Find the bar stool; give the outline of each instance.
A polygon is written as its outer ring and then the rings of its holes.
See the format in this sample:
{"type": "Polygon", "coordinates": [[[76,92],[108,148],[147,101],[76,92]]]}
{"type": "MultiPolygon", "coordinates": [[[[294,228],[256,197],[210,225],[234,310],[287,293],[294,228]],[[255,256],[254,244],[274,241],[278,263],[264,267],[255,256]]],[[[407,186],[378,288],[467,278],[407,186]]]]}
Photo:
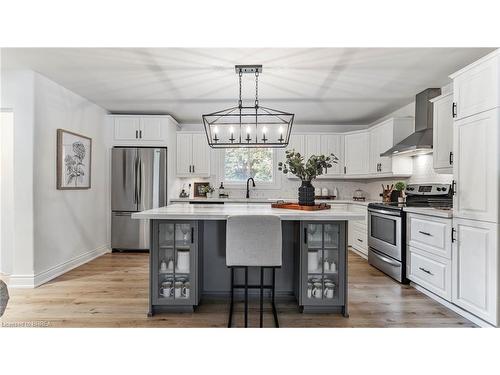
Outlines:
{"type": "Polygon", "coordinates": [[[226,264],[231,270],[231,299],[228,326],[230,329],[232,322],[234,295],[234,289],[244,289],[245,301],[244,320],[245,327],[248,327],[248,289],[260,289],[260,327],[263,327],[263,289],[271,289],[271,301],[273,314],[276,327],[279,327],[278,317],[275,305],[275,269],[282,266],[282,230],[280,218],[272,215],[234,215],[227,218],[226,237],[226,264]],[[248,267],[260,267],[260,285],[248,285],[248,267]],[[234,272],[236,268],[244,269],[245,277],[245,285],[238,285],[234,283],[234,272]],[[264,285],[264,268],[272,268],[272,285],[264,285]]]}

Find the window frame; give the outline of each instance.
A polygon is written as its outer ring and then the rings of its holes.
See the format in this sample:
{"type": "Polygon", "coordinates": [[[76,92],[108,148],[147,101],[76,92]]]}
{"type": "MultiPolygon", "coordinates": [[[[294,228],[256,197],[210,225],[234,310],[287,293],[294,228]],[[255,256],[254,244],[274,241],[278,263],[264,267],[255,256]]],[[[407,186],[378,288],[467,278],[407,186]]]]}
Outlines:
{"type": "MultiPolygon", "coordinates": [[[[282,173],[278,169],[278,161],[284,154],[282,150],[274,148],[270,148],[272,151],[273,158],[272,162],[273,180],[272,182],[262,182],[256,181],[255,183],[256,187],[251,189],[261,190],[280,189],[282,184],[282,173]]],[[[218,157],[217,166],[217,187],[220,186],[220,182],[224,182],[224,187],[231,189],[246,189],[246,181],[242,182],[238,182],[226,181],[225,178],[224,168],[225,158],[224,158],[226,149],[218,149],[217,152],[217,159],[218,157]]]]}

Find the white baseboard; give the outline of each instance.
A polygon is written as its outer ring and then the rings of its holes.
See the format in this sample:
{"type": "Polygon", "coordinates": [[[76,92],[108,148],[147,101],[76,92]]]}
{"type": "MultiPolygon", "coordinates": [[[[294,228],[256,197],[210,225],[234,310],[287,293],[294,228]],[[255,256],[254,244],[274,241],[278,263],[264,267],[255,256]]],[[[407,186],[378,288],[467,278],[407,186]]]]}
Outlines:
{"type": "Polygon", "coordinates": [[[369,257],[365,254],[356,249],[351,246],[349,246],[348,249],[353,252],[360,256],[361,257],[367,260],[368,258],[369,257]]]}
{"type": "Polygon", "coordinates": [[[8,286],[11,288],[35,288],[63,274],[96,258],[111,251],[109,245],[102,245],[104,246],[91,250],[42,272],[35,275],[10,275],[8,286]]]}
{"type": "Polygon", "coordinates": [[[417,284],[410,282],[409,284],[419,291],[441,304],[460,315],[475,324],[481,327],[486,328],[494,328],[494,326],[486,322],[472,314],[466,311],[446,300],[438,296],[417,284]]]}

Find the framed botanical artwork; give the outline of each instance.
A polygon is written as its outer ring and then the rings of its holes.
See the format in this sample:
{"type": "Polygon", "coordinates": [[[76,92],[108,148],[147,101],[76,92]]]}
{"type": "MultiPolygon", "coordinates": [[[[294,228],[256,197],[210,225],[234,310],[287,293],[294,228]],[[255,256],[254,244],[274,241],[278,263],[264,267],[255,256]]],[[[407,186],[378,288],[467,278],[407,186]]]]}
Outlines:
{"type": "Polygon", "coordinates": [[[92,145],[92,139],[88,137],[62,129],[57,129],[57,189],[66,190],[90,189],[91,185],[91,167],[92,145]]]}

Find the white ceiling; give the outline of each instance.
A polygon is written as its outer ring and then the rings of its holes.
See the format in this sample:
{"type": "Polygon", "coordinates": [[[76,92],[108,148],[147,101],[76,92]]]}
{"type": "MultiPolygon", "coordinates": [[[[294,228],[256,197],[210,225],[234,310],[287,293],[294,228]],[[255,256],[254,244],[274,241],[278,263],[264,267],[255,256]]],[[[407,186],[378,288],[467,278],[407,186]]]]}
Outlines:
{"type": "MultiPolygon", "coordinates": [[[[295,113],[296,124],[367,124],[413,101],[415,94],[428,87],[440,87],[448,83],[448,75],[491,51],[486,48],[373,48],[269,49],[123,48],[45,48],[25,49],[2,49],[2,68],[31,68],[112,112],[169,113],[182,123],[199,123],[203,114],[237,105],[238,84],[234,64],[263,64],[263,72],[259,81],[259,94],[261,103],[268,107],[295,113]]],[[[243,95],[251,105],[255,92],[253,76],[246,75],[243,82],[243,95]]]]}

